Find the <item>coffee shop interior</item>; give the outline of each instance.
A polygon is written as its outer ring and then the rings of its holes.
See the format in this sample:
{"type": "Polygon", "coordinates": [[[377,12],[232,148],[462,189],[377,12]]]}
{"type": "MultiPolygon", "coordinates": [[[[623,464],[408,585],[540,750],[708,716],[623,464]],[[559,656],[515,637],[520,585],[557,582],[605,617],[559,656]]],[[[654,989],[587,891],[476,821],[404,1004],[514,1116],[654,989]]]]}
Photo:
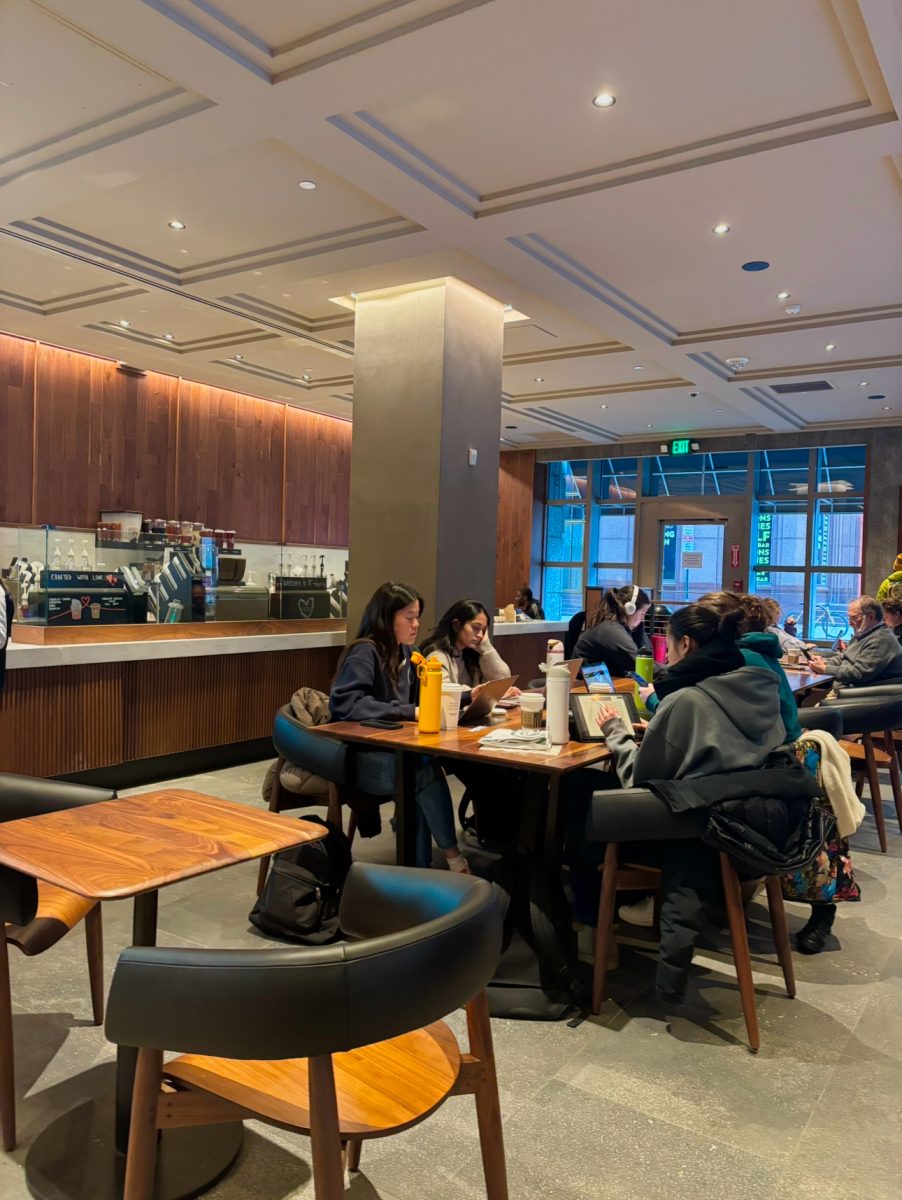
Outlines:
{"type": "Polygon", "coordinates": [[[771,1200],[845,1193],[898,1198],[902,1134],[902,630],[902,30],[894,0],[306,0],[1,0],[0,17],[0,1197],[43,1199],[371,1200],[771,1200]]]}

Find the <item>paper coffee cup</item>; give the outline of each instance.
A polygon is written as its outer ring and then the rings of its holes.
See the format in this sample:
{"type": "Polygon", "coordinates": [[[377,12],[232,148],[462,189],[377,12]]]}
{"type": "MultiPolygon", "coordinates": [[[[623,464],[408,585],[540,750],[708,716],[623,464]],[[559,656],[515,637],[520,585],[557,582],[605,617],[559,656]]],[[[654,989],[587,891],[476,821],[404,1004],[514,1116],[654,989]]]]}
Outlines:
{"type": "Polygon", "coordinates": [[[542,694],[524,692],[520,697],[521,727],[526,728],[542,728],[542,715],[545,703],[545,698],[542,694]]]}
{"type": "Polygon", "coordinates": [[[463,692],[467,689],[462,685],[443,681],[441,696],[441,730],[454,730],[458,725],[461,699],[463,692]]]}

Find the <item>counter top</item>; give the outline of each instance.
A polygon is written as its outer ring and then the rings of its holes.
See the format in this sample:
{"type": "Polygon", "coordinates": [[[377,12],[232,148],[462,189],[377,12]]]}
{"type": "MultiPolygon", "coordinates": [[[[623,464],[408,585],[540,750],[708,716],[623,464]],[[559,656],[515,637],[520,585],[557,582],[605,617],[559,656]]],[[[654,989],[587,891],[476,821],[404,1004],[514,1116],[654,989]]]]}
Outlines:
{"type": "Polygon", "coordinates": [[[342,628],[323,631],[274,633],[269,634],[162,639],[108,643],[85,643],[45,645],[28,645],[17,642],[9,642],[6,664],[8,670],[78,665],[92,663],[146,660],[168,658],[190,658],[344,646],[347,632],[342,628]]]}
{"type": "Polygon", "coordinates": [[[567,632],[569,624],[567,621],[545,621],[501,622],[496,619],[492,628],[492,637],[529,634],[561,634],[567,632]]]}

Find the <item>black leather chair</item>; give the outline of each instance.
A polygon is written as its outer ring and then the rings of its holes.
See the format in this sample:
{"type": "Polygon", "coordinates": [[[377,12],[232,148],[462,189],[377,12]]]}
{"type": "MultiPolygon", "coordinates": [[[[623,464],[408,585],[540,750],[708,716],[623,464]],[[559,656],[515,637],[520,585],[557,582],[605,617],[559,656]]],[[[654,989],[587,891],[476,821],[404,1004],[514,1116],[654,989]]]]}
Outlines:
{"type": "Polygon", "coordinates": [[[829,734],[839,741],[843,734],[843,716],[841,711],[835,707],[818,706],[818,707],[799,709],[798,714],[799,723],[803,729],[819,730],[829,734]]]}
{"type": "MultiPolygon", "coordinates": [[[[269,804],[269,811],[276,812],[310,806],[316,802],[312,797],[297,794],[282,787],[280,779],[283,766],[290,763],[307,770],[329,783],[327,819],[342,829],[342,804],[343,792],[349,785],[349,771],[350,761],[347,744],[314,733],[294,716],[289,705],[284,705],[276,713],[273,728],[273,741],[278,757],[269,804]]],[[[262,891],[270,865],[270,856],[260,859],[257,888],[258,896],[262,891]]],[[[355,821],[352,815],[348,836],[353,839],[355,821]]]]}
{"type": "Polygon", "coordinates": [[[341,904],[341,926],[354,941],[313,948],[268,950],[127,949],[120,957],[110,991],[106,1029],[111,1041],[139,1049],[123,1200],[147,1200],[153,1193],[157,1129],[254,1117],[310,1134],[316,1200],[340,1200],[343,1194],[343,1162],[357,1170],[360,1142],[418,1124],[452,1094],[471,1093],[475,1097],[488,1200],[508,1200],[501,1122],[485,987],[497,965],[501,943],[501,916],[490,885],[476,877],[357,863],[350,869],[341,904]],[[469,1050],[463,1053],[441,1017],[463,1004],[468,1012],[469,1050]],[[163,1050],[176,1049],[183,1055],[163,1066],[163,1050]]]}
{"type": "Polygon", "coordinates": [[[898,824],[902,831],[902,783],[893,732],[902,728],[902,687],[889,685],[842,689],[836,697],[825,702],[823,708],[837,710],[842,714],[844,737],[861,736],[861,752],[849,751],[853,761],[853,768],[859,780],[859,793],[865,774],[868,780],[881,852],[887,852],[887,837],[878,774],[878,766],[886,766],[889,771],[898,824]],[[875,736],[883,742],[885,754],[881,754],[874,741],[875,736]]]}
{"type": "MultiPolygon", "coordinates": [[[[89,980],[94,1024],[103,1022],[103,943],[100,905],[4,866],[0,868],[0,1024],[0,1129],[4,1151],[11,1151],[16,1145],[14,1054],[8,949],[11,943],[30,958],[52,947],[81,920],[85,921],[89,980]]],[[[0,773],[0,822],[7,822],[115,798],[116,792],[58,781],[0,773]]]]}
{"type": "MultiPolygon", "coordinates": [[[[603,1002],[609,949],[612,944],[616,891],[660,887],[660,874],[656,869],[640,864],[621,862],[621,843],[658,842],[675,840],[698,841],[708,824],[708,814],[702,810],[675,814],[657,797],[645,788],[595,792],[588,813],[586,835],[589,840],[606,843],[595,943],[591,1011],[597,1015],[603,1002]]],[[[720,866],[738,984],[751,1052],[756,1053],[760,1047],[760,1036],[756,1012],[749,946],[739,876],[728,854],[719,851],[720,866]]],[[[779,876],[768,876],[765,880],[770,918],[777,955],[781,966],[788,996],[794,997],[796,992],[791,950],[779,876]]]]}

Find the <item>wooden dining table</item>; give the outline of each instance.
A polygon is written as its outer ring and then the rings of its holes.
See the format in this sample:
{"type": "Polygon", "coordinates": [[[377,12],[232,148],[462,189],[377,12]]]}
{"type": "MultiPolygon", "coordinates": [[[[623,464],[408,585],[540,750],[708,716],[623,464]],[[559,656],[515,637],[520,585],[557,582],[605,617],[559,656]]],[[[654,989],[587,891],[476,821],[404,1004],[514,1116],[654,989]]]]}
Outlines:
{"type": "MultiPolygon", "coordinates": [[[[326,832],[322,826],[187,790],[165,789],[0,823],[0,864],[92,900],[107,901],[134,898],[133,945],[155,945],[158,895],[160,888],[322,838],[326,832]]],[[[137,1050],[118,1047],[115,1096],[100,1102],[90,1100],[52,1121],[36,1138],[25,1161],[26,1178],[30,1193],[41,1200],[121,1200],[137,1050]]],[[[162,1132],[158,1151],[155,1200],[173,1200],[205,1189],[228,1169],[240,1149],[243,1133],[241,1122],[228,1125],[201,1126],[162,1132]]]]}

